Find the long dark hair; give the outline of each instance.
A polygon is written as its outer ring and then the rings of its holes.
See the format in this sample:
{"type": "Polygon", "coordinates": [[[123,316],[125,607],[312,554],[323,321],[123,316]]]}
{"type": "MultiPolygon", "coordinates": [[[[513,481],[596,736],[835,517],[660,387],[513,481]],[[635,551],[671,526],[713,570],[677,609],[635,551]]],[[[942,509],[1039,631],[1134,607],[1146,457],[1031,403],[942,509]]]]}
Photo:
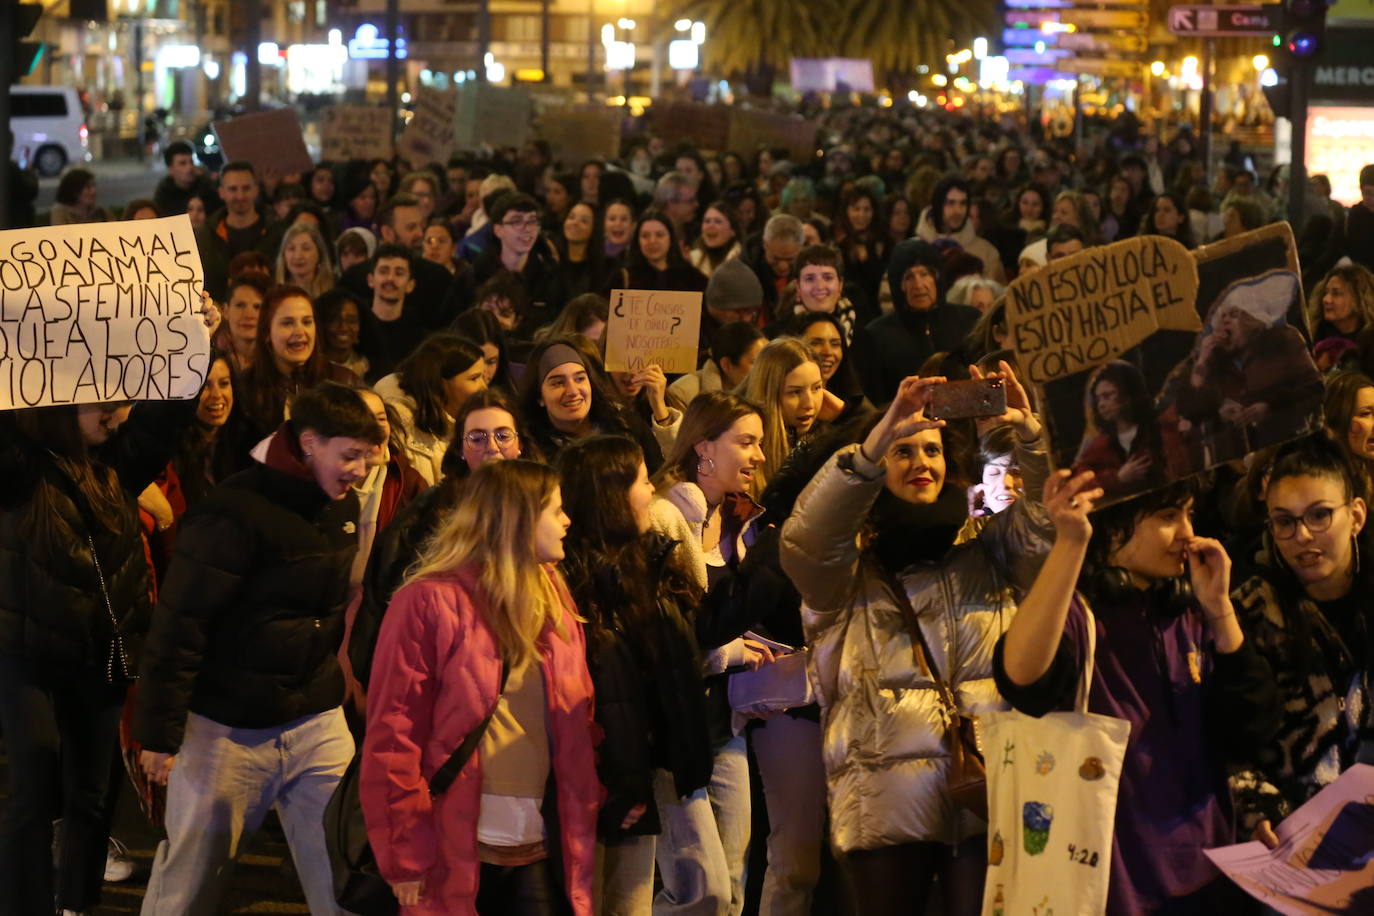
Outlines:
{"type": "Polygon", "coordinates": [[[230,383],[234,396],[228,417],[222,428],[208,427],[196,419],[183,433],[171,460],[171,465],[177,476],[188,507],[200,501],[216,483],[233,473],[236,458],[231,453],[236,437],[227,431],[242,423],[236,382],[228,354],[212,348],[202,392],[210,383],[210,376],[216,363],[223,362],[230,371],[230,383]]]}
{"type": "MultiPolygon", "coordinates": [[[[83,439],[78,421],[79,406],[74,405],[59,405],[13,410],[9,415],[15,430],[28,441],[35,468],[46,458],[74,485],[79,502],[84,501],[93,522],[114,534],[123,532],[130,516],[130,496],[124,493],[114,470],[100,460],[98,451],[91,450],[83,439]]],[[[37,544],[52,547],[76,537],[74,532],[66,531],[56,507],[59,487],[39,472],[35,477],[35,491],[26,518],[21,520],[21,530],[37,544]]]]}
{"type": "Polygon", "coordinates": [[[803,312],[792,315],[785,326],[785,333],[798,338],[805,342],[805,333],[808,327],[817,323],[825,323],[833,327],[839,336],[841,353],[841,361],[834,374],[826,384],[826,388],[848,404],[852,400],[862,398],[863,393],[850,357],[850,348],[845,339],[845,330],[835,313],[819,312],[803,312]]]}
{"type": "Polygon", "coordinates": [[[606,375],[599,361],[574,336],[562,335],[548,338],[536,344],[529,355],[518,405],[529,428],[533,442],[546,458],[552,459],[560,450],[557,442],[563,435],[553,427],[546,408],[539,404],[543,378],[539,377],[539,366],[544,353],[553,346],[560,344],[570,347],[582,357],[591,389],[591,404],[588,418],[600,433],[627,434],[630,428],[618,398],[610,389],[606,375]]]}
{"type": "Polygon", "coordinates": [[[690,267],[682,253],[677,233],[672,222],[662,210],[650,209],[641,214],[634,226],[626,252],[626,269],[631,276],[655,273],[657,269],[652,266],[643,255],[639,240],[640,229],[646,222],[657,222],[665,226],[669,239],[667,258],[667,270],[690,267]]]}
{"type": "Polygon", "coordinates": [[[590,623],[588,636],[594,647],[599,638],[623,627],[633,633],[643,633],[657,612],[657,600],[666,594],[693,597],[694,588],[679,568],[670,563],[660,576],[648,551],[647,536],[639,532],[627,495],[645,458],[639,445],[623,436],[597,435],[572,443],[561,452],[555,465],[560,475],[564,510],[572,521],[566,540],[564,567],[570,589],[590,623]]]}
{"type": "Polygon", "coordinates": [[[1159,451],[1161,438],[1152,400],[1143,375],[1138,367],[1126,361],[1118,360],[1106,364],[1091,375],[1085,393],[1087,414],[1093,428],[1115,440],[1116,429],[1103,419],[1096,403],[1095,390],[1098,384],[1104,381],[1116,386],[1122,405],[1123,415],[1128,416],[1128,422],[1136,424],[1141,445],[1153,453],[1159,451]]]}
{"type": "Polygon", "coordinates": [[[416,429],[434,436],[448,436],[449,422],[446,410],[445,382],[485,359],[480,347],[454,333],[442,331],[427,338],[397,367],[401,388],[415,401],[414,424],[416,429]]]}
{"type": "Polygon", "coordinates": [[[496,371],[489,385],[513,394],[514,382],[511,372],[507,337],[497,318],[489,310],[478,308],[469,308],[452,321],[450,329],[479,347],[485,344],[490,344],[496,347],[499,353],[496,371]]]}
{"type": "Polygon", "coordinates": [[[244,409],[261,428],[271,431],[284,420],[285,404],[295,392],[314,386],[328,377],[328,363],[323,353],[320,323],[315,321],[314,344],[309,359],[289,376],[283,376],[277,368],[271,345],[271,326],[277,310],[288,300],[299,298],[311,305],[312,319],[316,313],[313,300],[302,287],[291,285],[280,285],[271,289],[262,303],[254,348],[254,363],[242,376],[243,385],[236,385],[236,398],[242,388],[244,409]]]}

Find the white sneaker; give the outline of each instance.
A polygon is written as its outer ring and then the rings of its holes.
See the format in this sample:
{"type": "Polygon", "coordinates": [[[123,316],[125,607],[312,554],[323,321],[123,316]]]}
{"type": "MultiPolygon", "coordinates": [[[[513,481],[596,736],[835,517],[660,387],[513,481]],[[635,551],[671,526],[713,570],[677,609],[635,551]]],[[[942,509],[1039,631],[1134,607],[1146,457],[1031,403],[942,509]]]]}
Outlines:
{"type": "Polygon", "coordinates": [[[104,871],[104,882],[116,883],[125,881],[132,877],[136,869],[134,862],[128,855],[128,850],[121,842],[111,836],[108,840],[107,858],[104,871]]]}

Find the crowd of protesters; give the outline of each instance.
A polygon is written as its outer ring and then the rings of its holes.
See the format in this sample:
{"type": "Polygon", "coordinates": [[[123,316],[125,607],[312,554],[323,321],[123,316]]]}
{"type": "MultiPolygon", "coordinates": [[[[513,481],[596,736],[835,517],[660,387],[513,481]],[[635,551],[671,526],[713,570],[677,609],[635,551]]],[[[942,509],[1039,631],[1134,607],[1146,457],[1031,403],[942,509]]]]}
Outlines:
{"type": "MultiPolygon", "coordinates": [[[[1371,728],[1367,509],[1374,472],[1374,165],[1361,174],[1364,202],[1346,210],[1318,175],[1298,234],[1314,357],[1326,387],[1322,431],[1181,481],[1165,477],[1128,360],[1104,368],[1088,396],[1084,471],[1050,473],[1040,406],[1019,382],[999,300],[1009,280],[1089,247],[1151,233],[1194,247],[1283,219],[1284,178],[1228,164],[1209,185],[1192,136],[1148,137],[1127,117],[1094,132],[1083,150],[1016,124],[895,108],[826,113],[815,158],[769,149],[707,153],[637,134],[614,161],[567,161],[541,141],[410,170],[392,161],[322,162],[308,174],[266,177],[241,160],[205,176],[186,143],[166,147],[167,177],[124,218],[189,214],[198,234],[214,349],[202,393],[192,401],[29,408],[0,414],[0,716],[11,784],[0,825],[0,911],[17,914],[92,912],[104,878],[129,877],[107,840],[124,758],[141,799],[164,826],[142,913],[214,913],[245,843],[275,810],[312,914],[340,913],[321,821],[355,754],[362,811],[379,872],[408,914],[905,914],[982,912],[988,824],[955,803],[948,780],[952,739],[937,685],[916,656],[927,643],[963,713],[1011,707],[1038,715],[1070,706],[1085,652],[1099,671],[1087,708],[1132,722],[1116,815],[1108,914],[1262,913],[1202,852],[1252,838],[1274,846],[1276,824],[1357,761],[1371,728]],[[602,359],[611,289],[701,292],[700,367],[693,373],[607,372],[602,359]],[[942,382],[1001,378],[1007,412],[978,422],[933,420],[926,407],[942,382]],[[732,702],[736,679],[771,670],[800,697],[768,708],[732,702]],[[1137,480],[1145,495],[1093,510],[1117,480],[1137,480]],[[460,745],[468,755],[447,792],[433,784],[460,745]]],[[[108,219],[88,170],[64,176],[51,223],[108,219]]]]}

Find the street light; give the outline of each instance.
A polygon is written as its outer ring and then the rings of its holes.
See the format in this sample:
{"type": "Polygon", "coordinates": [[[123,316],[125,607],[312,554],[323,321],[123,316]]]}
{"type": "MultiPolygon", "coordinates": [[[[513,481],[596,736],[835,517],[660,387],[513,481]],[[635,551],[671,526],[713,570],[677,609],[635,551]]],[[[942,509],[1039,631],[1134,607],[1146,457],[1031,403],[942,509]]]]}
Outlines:
{"type": "Polygon", "coordinates": [[[1252,59],[1252,64],[1255,70],[1262,72],[1269,67],[1270,61],[1267,55],[1261,54],[1257,54],[1252,59]]]}
{"type": "Polygon", "coordinates": [[[1150,64],[1150,71],[1153,76],[1158,77],[1164,73],[1165,65],[1163,61],[1157,60],[1150,64]]]}

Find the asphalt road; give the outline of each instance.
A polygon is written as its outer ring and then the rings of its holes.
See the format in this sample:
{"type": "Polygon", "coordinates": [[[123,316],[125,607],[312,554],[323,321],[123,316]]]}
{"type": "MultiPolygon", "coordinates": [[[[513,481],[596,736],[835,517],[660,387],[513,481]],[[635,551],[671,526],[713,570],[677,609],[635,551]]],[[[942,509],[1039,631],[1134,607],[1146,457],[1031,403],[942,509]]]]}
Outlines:
{"type": "MultiPolygon", "coordinates": [[[[98,161],[84,165],[95,174],[97,181],[97,199],[102,206],[122,206],[132,199],[143,197],[151,198],[154,188],[166,171],[161,160],[146,163],[131,159],[98,161]]],[[[55,200],[55,194],[60,178],[40,178],[40,190],[36,205],[40,212],[50,208],[55,200]]]]}

